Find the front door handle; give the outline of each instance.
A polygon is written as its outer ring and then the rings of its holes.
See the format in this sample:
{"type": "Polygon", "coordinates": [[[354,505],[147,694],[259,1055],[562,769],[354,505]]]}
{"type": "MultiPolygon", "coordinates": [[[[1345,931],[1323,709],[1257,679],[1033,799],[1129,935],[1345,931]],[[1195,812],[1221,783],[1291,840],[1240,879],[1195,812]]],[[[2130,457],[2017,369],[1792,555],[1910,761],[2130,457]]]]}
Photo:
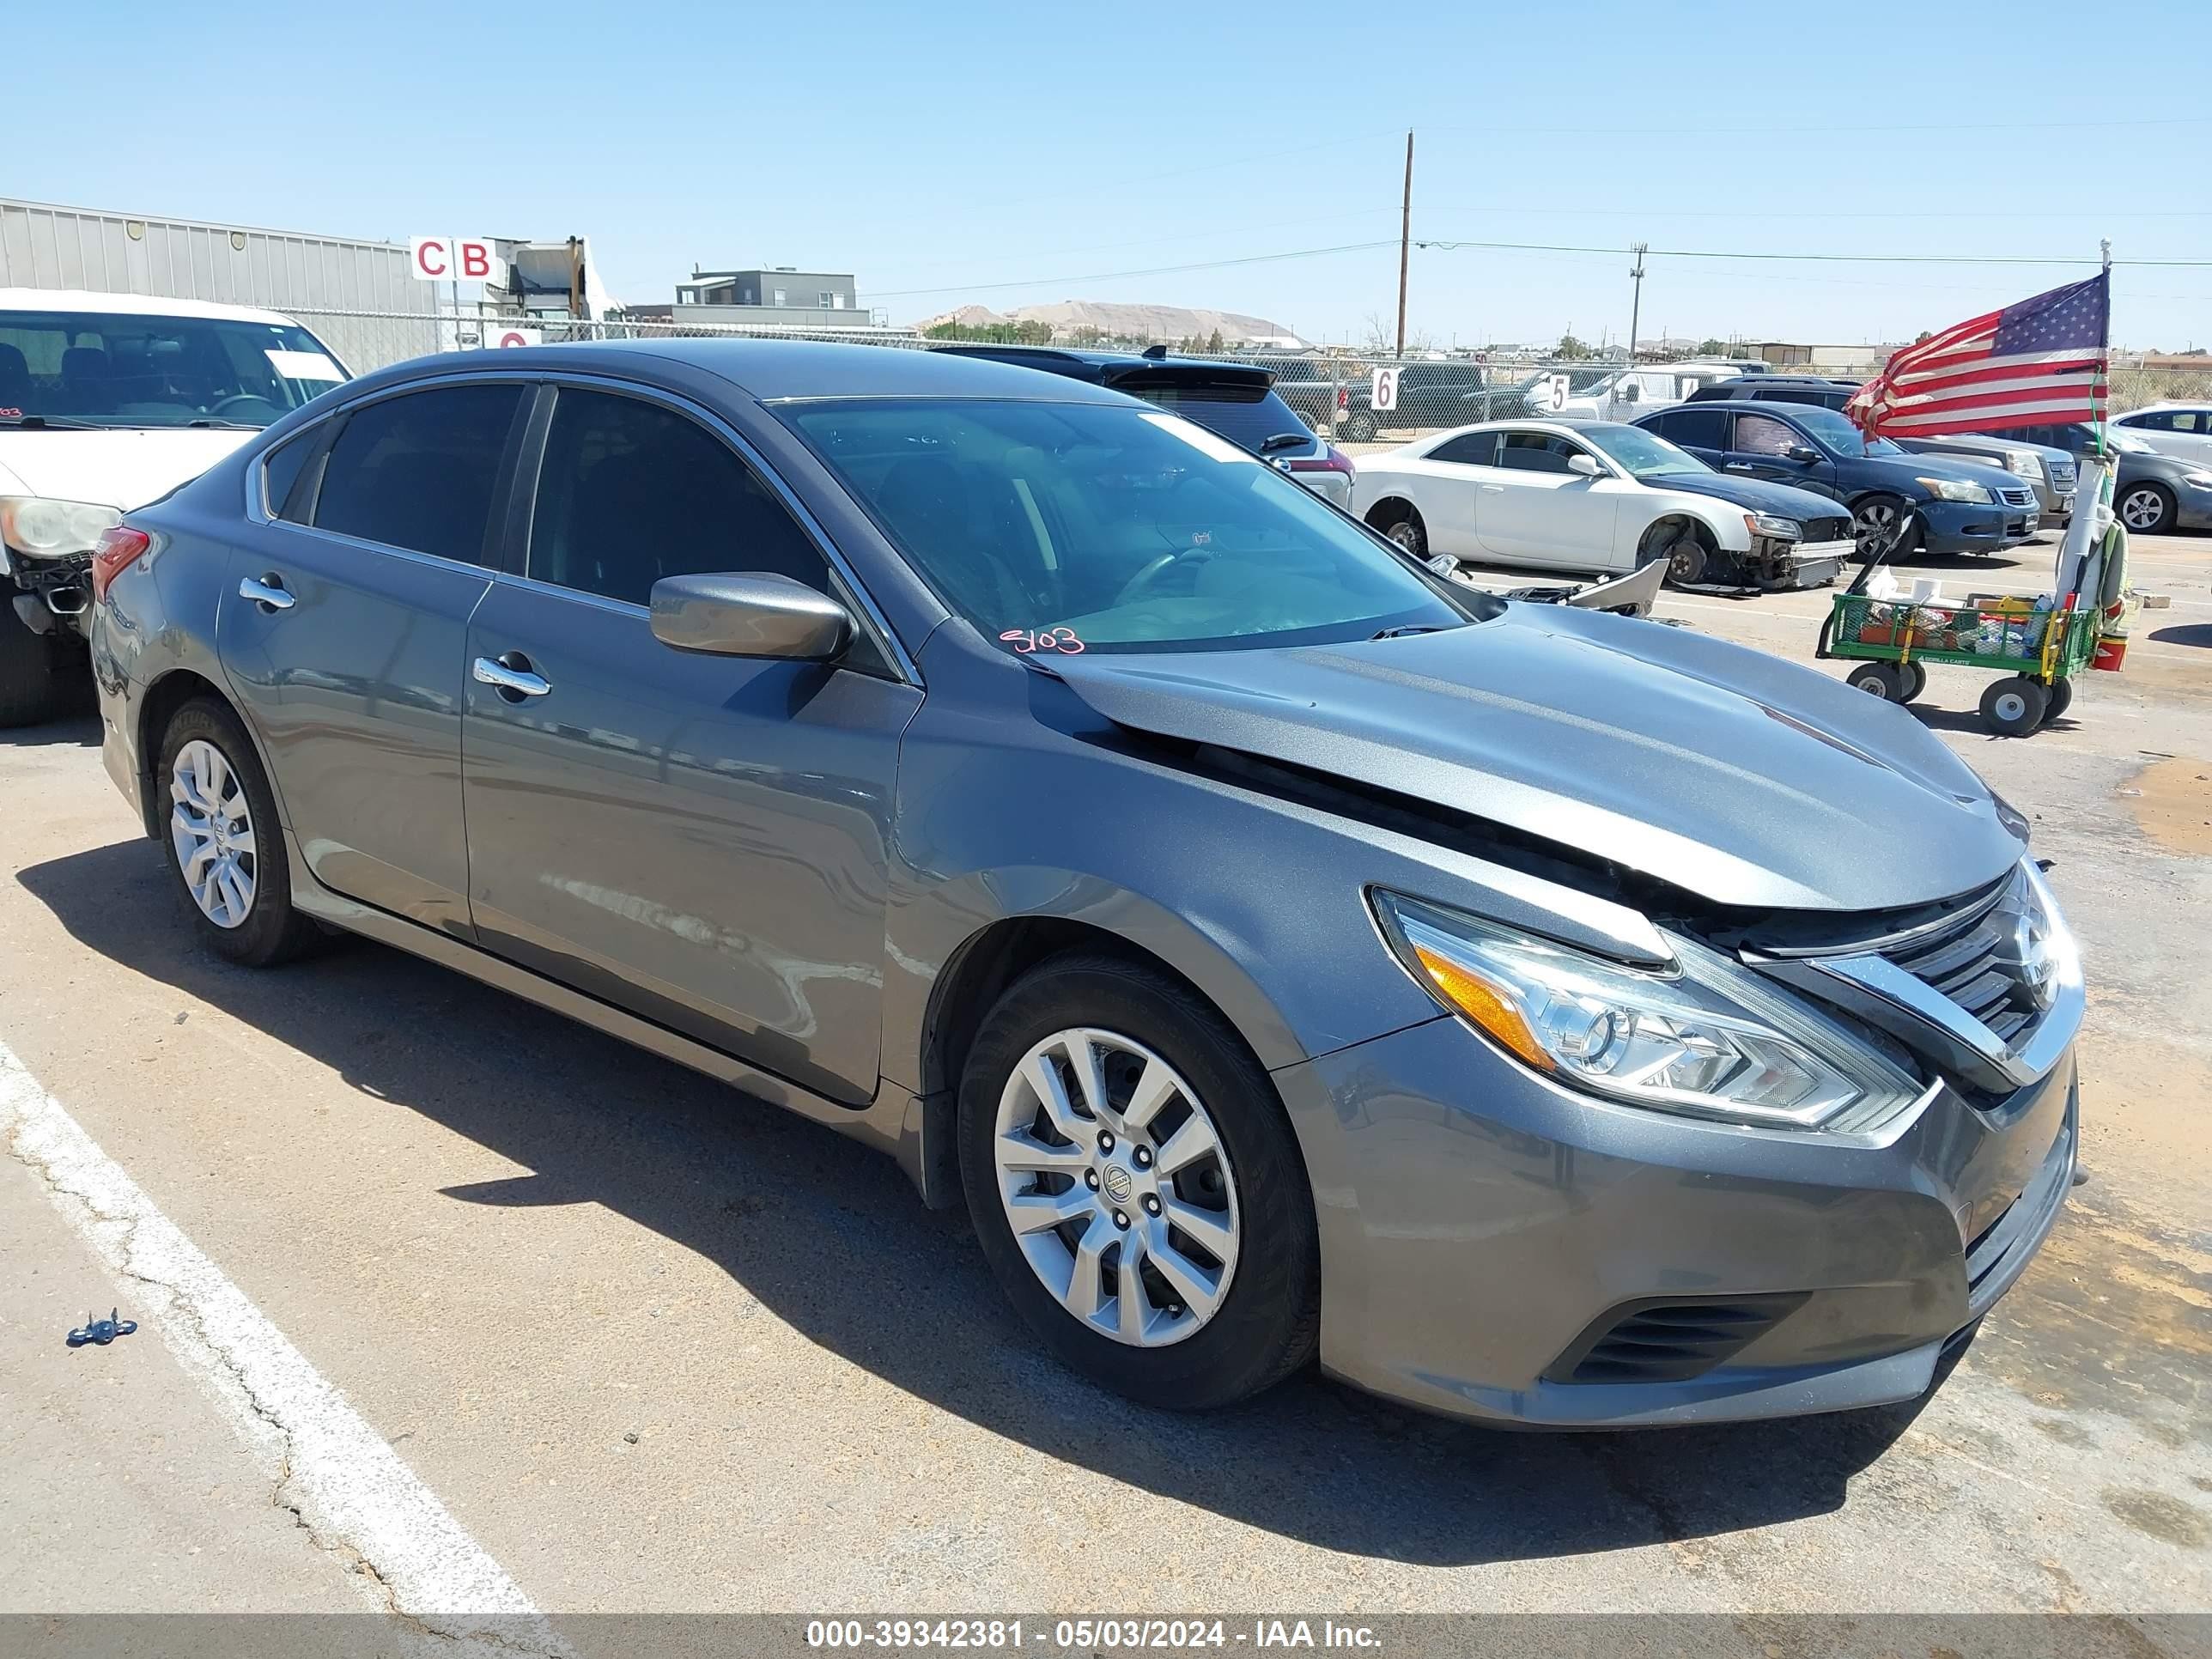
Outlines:
{"type": "Polygon", "coordinates": [[[473,662],[472,672],[475,680],[495,688],[510,701],[545,696],[552,688],[545,678],[531,671],[528,658],[520,652],[508,652],[498,659],[479,656],[473,662]]]}
{"type": "Polygon", "coordinates": [[[1503,493],[1504,486],[1494,483],[1484,483],[1480,487],[1484,493],[1503,493]]]}
{"type": "Polygon", "coordinates": [[[1725,463],[1725,471],[1749,473],[1755,470],[1751,463],[1735,462],[1725,463]]]}
{"type": "Polygon", "coordinates": [[[297,601],[284,587],[281,576],[271,571],[258,580],[250,578],[241,579],[238,591],[240,598],[252,601],[263,609],[264,614],[290,609],[297,601]]]}

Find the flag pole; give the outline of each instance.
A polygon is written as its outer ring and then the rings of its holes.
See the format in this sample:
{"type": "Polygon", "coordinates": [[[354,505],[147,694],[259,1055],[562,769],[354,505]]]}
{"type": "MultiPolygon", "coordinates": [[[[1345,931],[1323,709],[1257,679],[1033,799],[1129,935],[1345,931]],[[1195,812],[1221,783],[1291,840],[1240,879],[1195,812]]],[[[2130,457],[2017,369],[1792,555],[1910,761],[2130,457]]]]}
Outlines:
{"type": "MultiPolygon", "coordinates": [[[[2063,609],[2071,597],[2081,592],[2110,520],[2109,508],[2117,463],[2106,433],[2109,387],[2105,400],[2092,399],[2092,428],[2095,441],[2092,478],[2077,480],[2075,506],[2053,569],[2053,604],[2063,609]]],[[[2111,251],[2109,240],[2100,240],[2106,304],[2102,363],[2109,379],[2111,251]]]]}

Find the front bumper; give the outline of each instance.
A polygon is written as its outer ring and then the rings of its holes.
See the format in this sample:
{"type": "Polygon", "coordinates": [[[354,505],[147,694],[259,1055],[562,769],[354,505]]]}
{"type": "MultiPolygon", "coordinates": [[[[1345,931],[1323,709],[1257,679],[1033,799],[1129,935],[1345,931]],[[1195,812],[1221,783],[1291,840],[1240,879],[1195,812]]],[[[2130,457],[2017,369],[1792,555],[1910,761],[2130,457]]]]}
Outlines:
{"type": "Polygon", "coordinates": [[[2212,529],[2212,489],[2204,489],[2185,485],[2177,491],[2177,507],[2176,527],[2185,529],[2212,529]]]}
{"type": "Polygon", "coordinates": [[[2040,514],[2033,508],[2024,510],[2000,504],[1989,505],[1934,501],[1915,503],[1912,509],[1923,525],[1923,549],[1934,554],[1994,552],[2026,540],[2040,528],[2040,514]]]}
{"type": "Polygon", "coordinates": [[[1875,1143],[1839,1137],[1734,1127],[1599,1103],[1503,1060],[1456,1018],[1445,1017],[1278,1073],[1309,1162],[1322,1232],[1324,1369],[1381,1395],[1455,1416],[1543,1426],[1620,1427],[1771,1417],[1870,1406],[1917,1397],[1931,1384],[1941,1354],[2010,1286],[2057,1219],[2074,1170],[2076,1085],[2071,1047],[2039,1080],[1992,1107],[1973,1104],[1944,1084],[1875,1143]],[[1578,1365],[1595,1340],[1625,1332],[1632,1346],[1657,1303],[1659,1317],[1683,1308],[1754,1311],[1769,1322],[1698,1375],[1648,1380],[1634,1368],[1578,1365]]]}

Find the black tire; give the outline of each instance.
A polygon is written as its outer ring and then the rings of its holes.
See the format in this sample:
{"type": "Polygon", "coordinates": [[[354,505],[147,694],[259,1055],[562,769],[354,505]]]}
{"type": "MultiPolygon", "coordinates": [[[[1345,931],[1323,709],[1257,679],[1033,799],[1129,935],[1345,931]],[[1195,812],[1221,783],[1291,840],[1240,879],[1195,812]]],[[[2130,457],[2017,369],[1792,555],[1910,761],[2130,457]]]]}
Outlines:
{"type": "Polygon", "coordinates": [[[1418,560],[1425,558],[1427,554],[1425,524],[1418,510],[1407,502],[1395,499],[1382,502],[1370,513],[1369,524],[1418,560]]]}
{"type": "Polygon", "coordinates": [[[1899,701],[1910,704],[1925,690],[1928,678],[1925,665],[1917,662],[1899,665],[1902,671],[1903,684],[1899,701]]]}
{"type": "Polygon", "coordinates": [[[1908,700],[1905,692],[1905,680],[1898,665],[1887,662],[1861,662],[1846,676],[1846,684],[1856,690],[1886,702],[1902,702],[1908,700]]]}
{"type": "Polygon", "coordinates": [[[66,681],[52,641],[26,627],[13,611],[14,588],[0,581],[0,729],[40,724],[63,712],[66,681]]]}
{"type": "Polygon", "coordinates": [[[2163,534],[2172,529],[2177,514],[2176,497],[2166,486],[2152,482],[2140,480],[2117,489],[2112,511],[2130,534],[2163,534]]]}
{"type": "Polygon", "coordinates": [[[2048,700],[2043,685],[2023,676],[2008,676],[1994,681],[1985,690],[1980,701],[1980,713],[1985,727],[1998,736],[2023,737],[2032,734],[2043,722],[2048,700]]]}
{"type": "Polygon", "coordinates": [[[1309,1364],[1318,1345],[1320,1271],[1315,1205],[1296,1140],[1271,1081],[1228,1024],[1205,1000],[1155,970],[1108,955],[1079,953],[1048,961],[1013,984],[986,1017],[968,1057],[959,1089],[957,1138],[967,1205],[987,1261],[1015,1308],[1058,1359],[1091,1380],[1150,1407],[1199,1411],[1230,1404],[1266,1389],[1309,1364]],[[1139,1042],[1170,1064],[1204,1103],[1218,1136],[1236,1193],[1241,1243],[1225,1296],[1210,1319],[1186,1338],[1156,1347],[1130,1346],[1084,1326],[1041,1281],[1018,1243],[1000,1197],[993,1148],[1000,1096],[1013,1069],[1035,1045],[1062,1030],[1099,1028],[1139,1042]]]}
{"type": "Polygon", "coordinates": [[[1348,412],[1338,421],[1338,437],[1341,441],[1360,443],[1372,441],[1378,428],[1372,415],[1365,412],[1348,412]]]}
{"type": "Polygon", "coordinates": [[[226,705],[208,697],[185,702],[171,718],[161,737],[155,775],[157,803],[167,803],[176,757],[190,742],[204,741],[216,750],[246,799],[254,840],[252,863],[253,891],[244,921],[233,927],[221,926],[205,913],[193,896],[168,832],[166,806],[159,842],[176,891],[203,945],[230,960],[252,967],[274,966],[300,955],[323,938],[318,927],[292,905],[289,867],[277,809],[255,749],[234,714],[226,705]]]}
{"type": "MultiPolygon", "coordinates": [[[[1910,508],[1901,496],[1879,493],[1864,496],[1851,504],[1852,526],[1857,553],[1862,560],[1881,550],[1887,537],[1893,535],[1895,524],[1910,508]]],[[[1916,514],[1911,526],[1901,542],[1887,550],[1890,560],[1908,556],[1917,550],[1924,539],[1925,524],[1916,514]]]]}
{"type": "Polygon", "coordinates": [[[2074,685],[2070,678],[2056,678],[2047,689],[2046,706],[2041,724],[2049,725],[2064,714],[2073,699],[2074,685]]]}

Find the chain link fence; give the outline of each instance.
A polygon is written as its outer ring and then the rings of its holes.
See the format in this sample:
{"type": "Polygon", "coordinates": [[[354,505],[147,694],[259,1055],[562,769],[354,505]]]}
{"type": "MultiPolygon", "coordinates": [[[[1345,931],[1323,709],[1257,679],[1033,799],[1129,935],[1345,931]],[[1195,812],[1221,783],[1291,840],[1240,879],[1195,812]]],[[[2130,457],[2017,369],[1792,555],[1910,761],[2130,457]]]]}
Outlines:
{"type": "MultiPolygon", "coordinates": [[[[1276,393],[1316,431],[1348,447],[1393,443],[1474,422],[1556,414],[1624,420],[1685,398],[1695,386],[1731,373],[1721,362],[1627,364],[1618,359],[1534,360],[1497,354],[1407,358],[1336,347],[1288,351],[1171,349],[1171,355],[1255,365],[1273,372],[1276,393]]],[[[294,308],[289,312],[325,343],[356,374],[415,356],[512,344],[702,337],[804,340],[867,344],[886,349],[927,349],[960,343],[928,339],[911,331],[860,326],[802,327],[623,320],[574,321],[562,318],[294,308]]],[[[2212,398],[2212,366],[2146,365],[2121,358],[2112,374],[2112,410],[2117,414],[2157,401],[2212,398]]],[[[1139,349],[1123,342],[1081,342],[1103,349],[1139,349]]]]}

